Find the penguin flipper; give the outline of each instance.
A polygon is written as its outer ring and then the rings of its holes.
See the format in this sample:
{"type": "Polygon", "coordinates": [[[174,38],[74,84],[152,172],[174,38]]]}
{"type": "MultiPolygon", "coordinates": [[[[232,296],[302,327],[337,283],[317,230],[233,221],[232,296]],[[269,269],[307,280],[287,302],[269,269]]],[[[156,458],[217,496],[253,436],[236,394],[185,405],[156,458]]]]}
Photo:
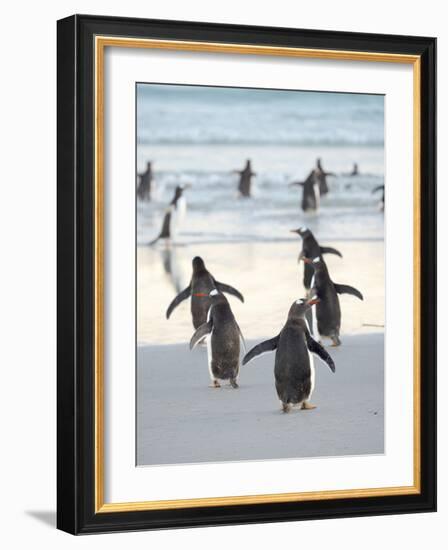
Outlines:
{"type": "Polygon", "coordinates": [[[244,298],[242,294],[237,290],[233,287],[224,283],[219,282],[215,280],[215,284],[218,290],[223,293],[227,293],[232,295],[236,297],[242,302],[244,303],[244,298]]]}
{"type": "Polygon", "coordinates": [[[199,327],[196,330],[191,339],[190,344],[190,350],[191,350],[202,340],[209,334],[210,334],[213,328],[213,324],[211,318],[208,322],[204,323],[199,327]]]}
{"type": "Polygon", "coordinates": [[[244,352],[246,352],[247,349],[245,340],[241,330],[237,322],[236,325],[238,329],[241,341],[243,345],[244,352]]]}
{"type": "Polygon", "coordinates": [[[334,286],[338,294],[350,294],[356,297],[361,300],[363,300],[363,295],[355,288],[348,285],[346,285],[338,284],[334,283],[334,286]]]}
{"type": "Polygon", "coordinates": [[[273,351],[278,347],[279,335],[275,337],[265,341],[257,345],[248,352],[244,357],[242,363],[244,365],[246,364],[257,356],[266,353],[273,351]]]}
{"type": "Polygon", "coordinates": [[[305,335],[306,337],[306,341],[308,349],[310,352],[315,354],[323,361],[327,364],[333,373],[335,372],[335,365],[332,358],[324,348],[316,341],[312,337],[309,331],[306,331],[305,335]]]}
{"type": "Polygon", "coordinates": [[[172,312],[181,302],[190,297],[191,293],[191,285],[190,285],[186,288],[176,296],[170,304],[166,312],[166,317],[168,320],[172,312]]]}
{"type": "Polygon", "coordinates": [[[338,256],[342,258],[343,257],[341,253],[336,249],[331,247],[322,247],[321,245],[320,250],[321,254],[333,254],[338,256]]]}

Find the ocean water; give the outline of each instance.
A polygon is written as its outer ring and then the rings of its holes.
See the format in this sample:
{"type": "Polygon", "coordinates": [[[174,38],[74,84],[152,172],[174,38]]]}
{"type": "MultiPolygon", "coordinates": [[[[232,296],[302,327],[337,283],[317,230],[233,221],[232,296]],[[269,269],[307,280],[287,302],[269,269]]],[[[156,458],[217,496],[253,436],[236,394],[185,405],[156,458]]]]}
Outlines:
{"type": "Polygon", "coordinates": [[[137,171],[142,171],[147,161],[153,161],[154,191],[152,202],[137,203],[137,243],[144,246],[158,234],[166,206],[171,199],[176,185],[188,183],[192,186],[185,193],[188,205],[187,216],[177,238],[179,244],[205,243],[283,241],[293,238],[289,230],[306,224],[320,239],[343,240],[383,240],[383,214],[378,209],[379,194],[372,194],[373,189],[384,182],[384,97],[374,95],[238,89],[140,84],[137,89],[137,171]],[[302,189],[289,186],[292,181],[304,179],[314,166],[317,157],[321,158],[325,170],[333,172],[328,178],[329,194],[322,198],[319,213],[305,215],[300,207],[302,189]],[[256,176],[253,181],[253,197],[248,199],[237,198],[238,175],[232,172],[241,169],[250,157],[256,176]],[[360,175],[353,177],[348,176],[355,162],[359,165],[360,175]]]}

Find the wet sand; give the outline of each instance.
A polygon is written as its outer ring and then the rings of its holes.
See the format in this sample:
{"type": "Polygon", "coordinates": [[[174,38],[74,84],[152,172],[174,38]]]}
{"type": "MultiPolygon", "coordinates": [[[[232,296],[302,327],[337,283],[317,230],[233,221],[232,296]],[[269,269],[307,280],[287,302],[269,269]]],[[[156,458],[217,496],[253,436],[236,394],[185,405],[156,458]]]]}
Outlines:
{"type": "MultiPolygon", "coordinates": [[[[311,401],[318,408],[308,411],[293,410],[288,414],[282,414],[275,390],[273,374],[274,354],[266,354],[242,368],[240,375],[240,388],[236,390],[227,385],[219,389],[208,388],[209,382],[205,347],[189,352],[187,344],[156,346],[142,346],[138,348],[137,421],[137,465],[144,465],[317,457],[384,453],[383,354],[383,334],[345,335],[343,347],[329,349],[336,365],[336,373],[332,373],[328,367],[316,358],[316,387],[311,401]]],[[[250,347],[259,340],[247,342],[250,347]]]]}
{"type": "MultiPolygon", "coordinates": [[[[291,303],[305,294],[302,282],[303,264],[298,264],[297,259],[302,239],[296,238],[288,241],[264,243],[212,243],[165,247],[137,247],[137,340],[139,344],[175,344],[189,341],[193,333],[189,299],[177,307],[168,322],[165,317],[166,308],[177,293],[188,285],[191,275],[191,260],[196,255],[200,255],[216,279],[230,284],[242,292],[245,298],[244,305],[233,297],[228,297],[232,309],[246,339],[257,339],[277,335],[284,323],[291,303]]],[[[364,334],[383,331],[384,319],[384,241],[333,241],[325,240],[322,245],[335,247],[344,255],[343,259],[333,255],[324,255],[334,282],[355,286],[364,294],[364,302],[348,295],[340,296],[342,315],[341,340],[347,334],[364,334]]]]}

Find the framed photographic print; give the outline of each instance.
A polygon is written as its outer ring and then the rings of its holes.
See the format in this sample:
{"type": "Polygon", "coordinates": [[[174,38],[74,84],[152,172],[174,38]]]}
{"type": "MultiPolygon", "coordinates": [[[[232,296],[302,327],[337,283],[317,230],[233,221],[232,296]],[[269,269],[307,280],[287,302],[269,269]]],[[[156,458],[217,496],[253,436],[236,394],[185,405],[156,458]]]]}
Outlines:
{"type": "Polygon", "coordinates": [[[58,21],[58,528],[73,534],[432,511],[436,510],[436,401],[435,38],[428,38],[75,15],[58,21]]]}

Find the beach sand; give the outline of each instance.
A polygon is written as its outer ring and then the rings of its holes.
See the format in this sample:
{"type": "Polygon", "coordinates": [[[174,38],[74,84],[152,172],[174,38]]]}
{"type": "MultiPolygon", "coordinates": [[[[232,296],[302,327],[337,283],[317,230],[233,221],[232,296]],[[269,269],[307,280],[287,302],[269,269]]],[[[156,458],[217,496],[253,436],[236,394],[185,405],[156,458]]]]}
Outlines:
{"type": "MultiPolygon", "coordinates": [[[[316,386],[311,402],[318,407],[310,411],[293,410],[288,414],[282,414],[275,390],[273,372],[274,354],[266,354],[242,368],[240,375],[240,389],[234,390],[227,385],[219,389],[208,388],[209,382],[205,347],[189,352],[187,344],[139,347],[137,397],[138,408],[137,437],[137,465],[145,465],[336,456],[384,453],[383,358],[383,334],[345,335],[343,347],[329,349],[336,365],[336,373],[332,373],[328,367],[316,358],[316,386]]],[[[249,341],[249,347],[257,342],[249,341]]]]}
{"type": "MultiPolygon", "coordinates": [[[[211,243],[166,247],[137,247],[137,340],[139,344],[175,344],[189,341],[193,333],[189,300],[183,302],[175,309],[168,322],[165,317],[166,308],[178,292],[188,286],[191,276],[191,260],[196,255],[201,256],[216,279],[234,286],[245,296],[245,304],[240,303],[235,297],[228,297],[235,316],[246,339],[272,337],[279,333],[285,321],[290,306],[294,300],[305,296],[302,280],[303,267],[297,260],[302,240],[298,237],[284,242],[258,243],[211,243]]],[[[341,340],[345,334],[377,332],[384,330],[384,241],[331,241],[325,240],[320,244],[337,248],[344,255],[343,259],[333,255],[324,255],[332,278],[337,283],[352,285],[364,294],[364,302],[348,295],[340,296],[342,315],[341,340]]]]}
{"type": "Polygon", "coordinates": [[[328,348],[336,364],[335,375],[316,358],[316,387],[312,401],[319,408],[311,411],[294,411],[288,415],[282,414],[275,390],[273,374],[274,354],[267,354],[241,369],[239,391],[226,386],[219,390],[209,388],[206,349],[202,347],[189,352],[188,343],[193,333],[188,301],[183,302],[173,313],[169,321],[165,319],[166,308],[179,289],[187,287],[191,274],[191,260],[194,255],[201,255],[215,277],[238,288],[245,295],[245,304],[229,296],[230,304],[247,342],[248,348],[264,339],[274,337],[281,329],[292,301],[303,296],[302,268],[297,262],[301,239],[267,243],[211,243],[155,248],[137,247],[137,316],[137,465],[334,456],[382,453],[384,444],[383,388],[384,382],[384,241],[325,241],[320,244],[337,248],[344,254],[344,260],[328,254],[326,258],[333,280],[357,287],[364,295],[364,302],[346,294],[340,297],[342,312],[341,348],[328,348]]]}

